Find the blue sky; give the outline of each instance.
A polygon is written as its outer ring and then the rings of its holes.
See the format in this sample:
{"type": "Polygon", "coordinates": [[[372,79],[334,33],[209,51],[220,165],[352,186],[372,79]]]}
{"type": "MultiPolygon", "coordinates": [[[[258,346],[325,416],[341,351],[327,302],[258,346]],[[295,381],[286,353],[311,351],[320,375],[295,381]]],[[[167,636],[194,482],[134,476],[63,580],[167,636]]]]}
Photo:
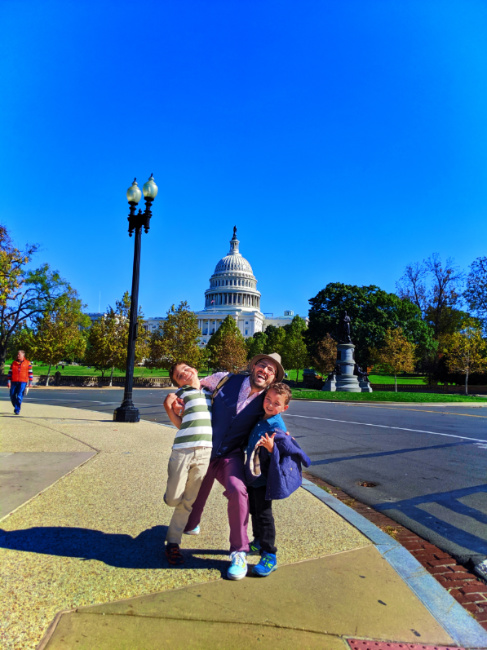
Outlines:
{"type": "Polygon", "coordinates": [[[164,315],[170,306],[185,298],[194,310],[201,309],[208,281],[218,260],[228,252],[233,225],[237,225],[241,252],[251,263],[262,295],[261,310],[279,315],[287,308],[306,316],[310,299],[329,283],[374,284],[392,292],[406,265],[435,253],[452,258],[465,270],[476,257],[487,254],[487,3],[479,0],[232,0],[169,0],[129,2],[122,0],[2,0],[0,55],[0,174],[3,190],[0,221],[8,227],[16,243],[37,242],[42,246],[35,262],[47,261],[78,290],[90,312],[114,303],[131,284],[133,241],[127,234],[125,191],[136,175],[140,185],[153,173],[159,187],[149,234],[143,234],[140,303],[147,316],[164,315]]]}

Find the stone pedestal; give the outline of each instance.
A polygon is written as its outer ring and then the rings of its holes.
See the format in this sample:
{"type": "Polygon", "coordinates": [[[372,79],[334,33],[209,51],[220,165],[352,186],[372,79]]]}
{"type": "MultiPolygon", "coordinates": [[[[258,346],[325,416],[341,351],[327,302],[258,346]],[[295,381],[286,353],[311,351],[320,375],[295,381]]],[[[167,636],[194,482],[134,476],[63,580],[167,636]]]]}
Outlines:
{"type": "Polygon", "coordinates": [[[368,380],[360,380],[359,383],[359,387],[360,385],[361,392],[373,392],[373,390],[368,380]]]}
{"type": "Polygon", "coordinates": [[[335,392],[336,390],[336,378],[332,379],[328,378],[324,384],[322,388],[322,391],[326,391],[335,392]]]}
{"type": "Polygon", "coordinates": [[[340,368],[340,374],[337,374],[336,379],[336,391],[349,392],[363,392],[358,381],[358,377],[354,373],[355,366],[354,351],[355,347],[353,343],[339,343],[337,346],[337,363],[340,368]]]}

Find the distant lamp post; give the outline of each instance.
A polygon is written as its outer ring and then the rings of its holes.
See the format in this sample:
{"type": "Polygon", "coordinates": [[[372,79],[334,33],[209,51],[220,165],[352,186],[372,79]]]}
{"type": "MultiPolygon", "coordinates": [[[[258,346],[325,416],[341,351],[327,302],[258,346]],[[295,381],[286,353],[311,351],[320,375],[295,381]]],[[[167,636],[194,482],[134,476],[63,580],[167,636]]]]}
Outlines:
{"type": "Polygon", "coordinates": [[[154,181],[153,174],[143,186],[142,190],[146,205],[143,213],[140,209],[136,214],[136,207],[140,200],[142,195],[135,178],[132,185],[127,191],[127,198],[130,206],[129,217],[129,237],[135,232],[134,254],[131,299],[129,330],[127,350],[126,371],[124,397],[121,406],[114,410],[113,419],[119,422],[138,422],[140,418],[139,410],[134,406],[132,397],[133,389],[133,379],[135,360],[135,345],[138,333],[137,329],[138,302],[140,267],[141,241],[141,230],[143,226],[148,233],[151,216],[151,205],[158,192],[158,188],[154,181]]]}

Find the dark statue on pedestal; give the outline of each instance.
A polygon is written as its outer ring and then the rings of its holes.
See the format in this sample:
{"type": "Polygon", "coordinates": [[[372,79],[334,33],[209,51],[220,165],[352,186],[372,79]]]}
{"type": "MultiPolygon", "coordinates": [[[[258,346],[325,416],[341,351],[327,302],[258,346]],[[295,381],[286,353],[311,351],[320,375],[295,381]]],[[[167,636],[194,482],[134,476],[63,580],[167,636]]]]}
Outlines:
{"type": "Polygon", "coordinates": [[[339,324],[338,335],[338,339],[339,343],[352,343],[351,338],[351,320],[346,311],[343,311],[341,319],[339,324]]]}

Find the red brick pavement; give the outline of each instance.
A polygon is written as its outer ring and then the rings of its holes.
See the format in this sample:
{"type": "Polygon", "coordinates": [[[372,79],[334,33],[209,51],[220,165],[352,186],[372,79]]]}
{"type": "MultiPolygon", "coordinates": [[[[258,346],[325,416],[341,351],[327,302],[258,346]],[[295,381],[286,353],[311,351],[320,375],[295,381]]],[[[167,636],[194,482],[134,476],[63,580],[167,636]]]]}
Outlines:
{"type": "Polygon", "coordinates": [[[487,631],[487,585],[447,553],[423,539],[408,529],[394,521],[385,515],[376,511],[371,507],[358,501],[343,491],[304,471],[303,476],[325,490],[363,516],[392,537],[412,554],[423,567],[483,626],[487,631]]]}

